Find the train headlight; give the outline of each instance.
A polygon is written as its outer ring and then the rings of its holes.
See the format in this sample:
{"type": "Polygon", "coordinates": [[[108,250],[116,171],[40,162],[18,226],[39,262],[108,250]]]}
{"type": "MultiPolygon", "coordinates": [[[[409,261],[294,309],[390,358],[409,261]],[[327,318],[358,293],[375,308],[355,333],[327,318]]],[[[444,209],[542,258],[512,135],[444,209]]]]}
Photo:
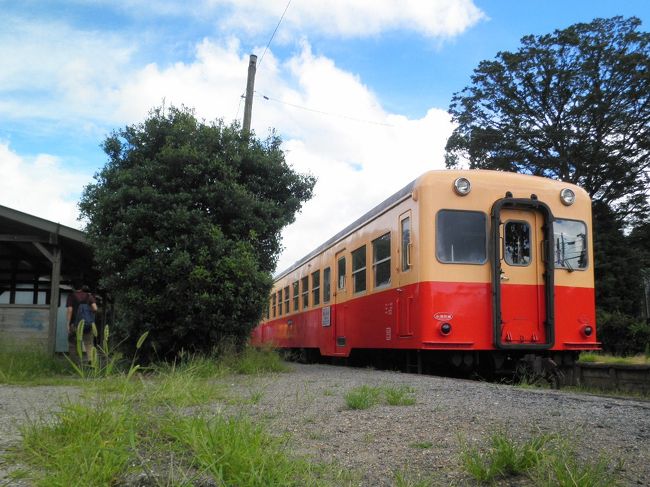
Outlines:
{"type": "Polygon", "coordinates": [[[565,188],[560,191],[560,198],[562,202],[565,206],[569,206],[573,204],[575,201],[575,195],[574,191],[568,188],[565,188]]]}
{"type": "Polygon", "coordinates": [[[446,323],[446,322],[441,324],[439,329],[441,334],[445,336],[449,335],[451,332],[452,327],[450,323],[446,323]]]}
{"type": "Polygon", "coordinates": [[[464,196],[468,194],[471,190],[471,183],[467,178],[461,177],[454,180],[453,184],[455,192],[460,196],[464,196]]]}
{"type": "Polygon", "coordinates": [[[592,335],[593,331],[593,327],[589,325],[585,325],[582,330],[583,334],[587,337],[589,337],[592,335]]]}

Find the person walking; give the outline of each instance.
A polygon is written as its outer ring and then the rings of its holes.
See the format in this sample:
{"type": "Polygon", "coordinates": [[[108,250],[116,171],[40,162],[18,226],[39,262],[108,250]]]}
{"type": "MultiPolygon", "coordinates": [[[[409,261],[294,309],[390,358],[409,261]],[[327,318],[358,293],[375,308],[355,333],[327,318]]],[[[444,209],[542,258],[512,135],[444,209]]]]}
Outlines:
{"type": "MultiPolygon", "coordinates": [[[[67,312],[67,321],[69,328],[70,336],[77,337],[77,329],[81,321],[84,321],[82,338],[83,352],[85,352],[85,360],[89,363],[91,350],[94,346],[93,341],[92,325],[95,321],[95,314],[97,311],[97,305],[95,299],[87,285],[80,283],[74,283],[75,291],[68,296],[66,304],[67,312]]],[[[79,357],[80,362],[83,357],[79,357]]]]}

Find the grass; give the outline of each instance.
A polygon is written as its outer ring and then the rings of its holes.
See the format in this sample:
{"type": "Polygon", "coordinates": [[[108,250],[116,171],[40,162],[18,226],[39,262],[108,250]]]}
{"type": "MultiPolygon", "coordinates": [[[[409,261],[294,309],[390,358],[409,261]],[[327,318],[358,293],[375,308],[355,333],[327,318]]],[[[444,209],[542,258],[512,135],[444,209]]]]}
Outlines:
{"type": "Polygon", "coordinates": [[[430,487],[434,485],[434,480],[431,478],[421,478],[408,471],[404,470],[399,470],[394,473],[394,480],[393,485],[396,487],[430,487]]]}
{"type": "Polygon", "coordinates": [[[223,400],[227,397],[226,386],[192,374],[191,370],[183,369],[177,371],[173,369],[163,373],[154,379],[145,382],[141,396],[147,404],[154,407],[163,406],[169,408],[180,408],[199,405],[218,400],[223,400]]]}
{"type": "Polygon", "coordinates": [[[191,453],[199,468],[211,475],[217,485],[261,487],[270,486],[301,486],[315,480],[309,462],[293,458],[286,452],[284,442],[270,435],[260,426],[245,418],[228,418],[219,416],[211,418],[172,416],[165,421],[162,431],[178,446],[191,453]]]}
{"type": "Polygon", "coordinates": [[[462,442],[461,449],[461,461],[467,473],[480,483],[492,483],[503,478],[521,476],[528,476],[536,485],[550,487],[601,487],[617,485],[614,477],[615,463],[604,456],[595,461],[587,461],[579,459],[572,449],[569,441],[556,435],[537,435],[524,442],[517,442],[503,432],[495,432],[490,438],[488,448],[481,448],[462,442]]]}
{"type": "Polygon", "coordinates": [[[131,445],[135,441],[137,424],[139,417],[124,403],[111,401],[92,406],[78,404],[67,404],[55,417],[53,423],[41,422],[31,422],[22,430],[23,438],[23,458],[43,474],[36,479],[36,485],[49,486],[93,485],[100,486],[109,486],[119,474],[125,471],[131,458],[131,445]]]}
{"type": "MultiPolygon", "coordinates": [[[[222,357],[217,361],[212,357],[185,357],[180,363],[149,368],[147,376],[122,373],[103,378],[88,376],[78,382],[85,390],[85,399],[76,404],[65,403],[53,418],[32,420],[22,427],[23,443],[14,455],[13,463],[24,466],[16,469],[13,479],[22,476],[38,486],[55,486],[82,485],[105,486],[119,485],[132,475],[145,473],[151,485],[192,485],[205,483],[205,478],[216,485],[251,487],[264,486],[341,485],[352,482],[345,473],[333,467],[314,464],[288,453],[285,439],[275,437],[262,426],[245,417],[208,416],[195,408],[189,417],[185,408],[221,401],[230,404],[239,404],[228,395],[228,385],[218,379],[237,373],[245,374],[287,370],[273,351],[248,349],[239,354],[222,357]]],[[[256,403],[263,399],[263,391],[252,390],[247,402],[256,403]]]]}
{"type": "Polygon", "coordinates": [[[413,448],[420,449],[429,449],[433,447],[433,443],[428,441],[421,441],[423,442],[419,442],[411,443],[409,446],[413,448]]]}
{"type": "Polygon", "coordinates": [[[227,353],[220,359],[221,364],[229,370],[235,373],[240,374],[251,375],[265,373],[276,373],[287,372],[289,368],[276,351],[270,348],[259,348],[247,347],[242,352],[237,354],[227,353]]]}
{"type": "Polygon", "coordinates": [[[491,436],[489,449],[485,450],[464,445],[461,456],[462,462],[465,468],[470,475],[480,482],[490,482],[499,477],[503,477],[522,474],[534,467],[540,462],[542,451],[549,439],[545,436],[536,437],[523,444],[517,444],[503,432],[497,432],[491,436]]]}
{"type": "Polygon", "coordinates": [[[414,405],[416,401],[412,394],[414,394],[415,390],[414,388],[406,386],[401,386],[397,387],[384,387],[383,390],[384,396],[387,404],[393,406],[407,406],[414,405]]]}
{"type": "Polygon", "coordinates": [[[345,395],[345,401],[349,409],[358,410],[365,410],[379,403],[381,393],[381,389],[378,387],[364,385],[350,389],[345,395]]]}
{"type": "Polygon", "coordinates": [[[395,386],[386,386],[382,387],[363,385],[350,389],[344,396],[348,409],[360,410],[367,409],[378,404],[382,403],[392,406],[409,406],[415,404],[416,400],[413,396],[415,389],[405,386],[393,387],[395,386]]]}
{"type": "Polygon", "coordinates": [[[72,379],[71,369],[63,358],[47,353],[44,347],[30,346],[2,343],[0,347],[0,383],[9,384],[27,384],[34,385],[55,383],[72,379]]]}
{"type": "Polygon", "coordinates": [[[579,363],[602,363],[607,364],[630,365],[650,365],[650,356],[647,354],[639,354],[632,356],[627,356],[625,357],[595,352],[582,352],[579,357],[579,363]]]}

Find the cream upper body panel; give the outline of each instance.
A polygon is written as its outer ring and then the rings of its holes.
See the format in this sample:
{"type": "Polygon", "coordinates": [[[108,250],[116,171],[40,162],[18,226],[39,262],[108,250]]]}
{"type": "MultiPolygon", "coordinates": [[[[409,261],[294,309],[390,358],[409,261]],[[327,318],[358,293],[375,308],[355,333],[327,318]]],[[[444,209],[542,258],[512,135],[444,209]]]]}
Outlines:
{"type": "Polygon", "coordinates": [[[436,215],[442,209],[455,210],[478,211],[485,213],[488,230],[490,225],[490,212],[495,201],[505,197],[508,192],[515,198],[530,198],[533,194],[541,202],[547,205],[556,219],[580,220],[586,224],[588,235],[588,264],[586,269],[572,272],[564,269],[555,269],[555,285],[561,285],[583,287],[593,287],[593,250],[591,226],[591,202],[587,193],[581,188],[575,185],[546,178],[513,173],[483,170],[456,170],[452,171],[430,171],[421,176],[417,181],[414,189],[420,209],[420,259],[421,279],[433,281],[466,282],[490,282],[491,277],[490,273],[491,267],[489,260],[482,264],[444,264],[436,258],[435,248],[436,234],[436,215]],[[454,181],[460,177],[467,178],[471,184],[471,191],[465,196],[458,195],[454,190],[454,181]],[[560,191],[565,188],[570,188],[576,195],[574,204],[566,207],[560,200],[560,191]]]}
{"type": "Polygon", "coordinates": [[[540,177],[486,170],[437,170],[427,172],[377,207],[368,219],[362,218],[350,227],[299,263],[281,274],[276,280],[273,291],[276,296],[279,290],[282,294],[282,301],[286,300],[284,289],[289,288],[290,313],[283,310],[282,316],[313,307],[311,277],[314,272],[319,272],[321,285],[325,268],[330,268],[330,299],[325,301],[321,290],[320,306],[355,298],[370,293],[423,281],[491,283],[491,265],[488,248],[490,237],[490,213],[495,201],[505,197],[508,192],[515,198],[529,198],[533,195],[549,207],[555,218],[583,221],[587,227],[588,261],[586,269],[573,271],[565,269],[555,269],[555,286],[593,287],[593,243],[591,227],[591,202],[587,192],[575,185],[540,177]],[[484,213],[486,225],[486,258],[484,262],[475,264],[442,263],[436,256],[436,218],[439,210],[462,210],[484,213]],[[376,288],[373,281],[373,241],[386,234],[390,235],[390,282],[376,288]],[[366,247],[365,260],[367,286],[363,292],[355,292],[352,285],[352,252],[362,247],[366,247]],[[462,176],[471,182],[471,191],[464,197],[454,191],[454,181],[462,176]],[[403,218],[410,220],[410,247],[404,250],[400,226],[403,218]],[[566,207],[560,200],[560,190],[570,188],[576,195],[574,204],[566,207]],[[338,287],[338,257],[345,257],[345,282],[343,288],[338,287]],[[309,278],[309,305],[303,308],[302,283],[305,277],[309,278]],[[299,282],[299,307],[294,310],[294,285],[299,282]],[[408,259],[410,265],[404,270],[402,263],[402,253],[409,252],[408,259]]]}

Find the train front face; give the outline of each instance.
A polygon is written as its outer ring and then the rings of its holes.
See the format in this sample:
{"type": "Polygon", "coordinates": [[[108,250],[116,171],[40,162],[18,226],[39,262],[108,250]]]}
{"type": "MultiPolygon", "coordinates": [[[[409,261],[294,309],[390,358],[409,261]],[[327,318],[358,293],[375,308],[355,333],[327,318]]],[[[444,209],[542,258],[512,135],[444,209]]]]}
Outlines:
{"type": "Polygon", "coordinates": [[[498,350],[521,355],[527,353],[552,354],[600,349],[596,339],[591,218],[591,202],[586,192],[577,186],[543,178],[510,173],[487,171],[433,171],[421,177],[417,184],[420,224],[421,302],[420,315],[423,349],[498,350]]]}

